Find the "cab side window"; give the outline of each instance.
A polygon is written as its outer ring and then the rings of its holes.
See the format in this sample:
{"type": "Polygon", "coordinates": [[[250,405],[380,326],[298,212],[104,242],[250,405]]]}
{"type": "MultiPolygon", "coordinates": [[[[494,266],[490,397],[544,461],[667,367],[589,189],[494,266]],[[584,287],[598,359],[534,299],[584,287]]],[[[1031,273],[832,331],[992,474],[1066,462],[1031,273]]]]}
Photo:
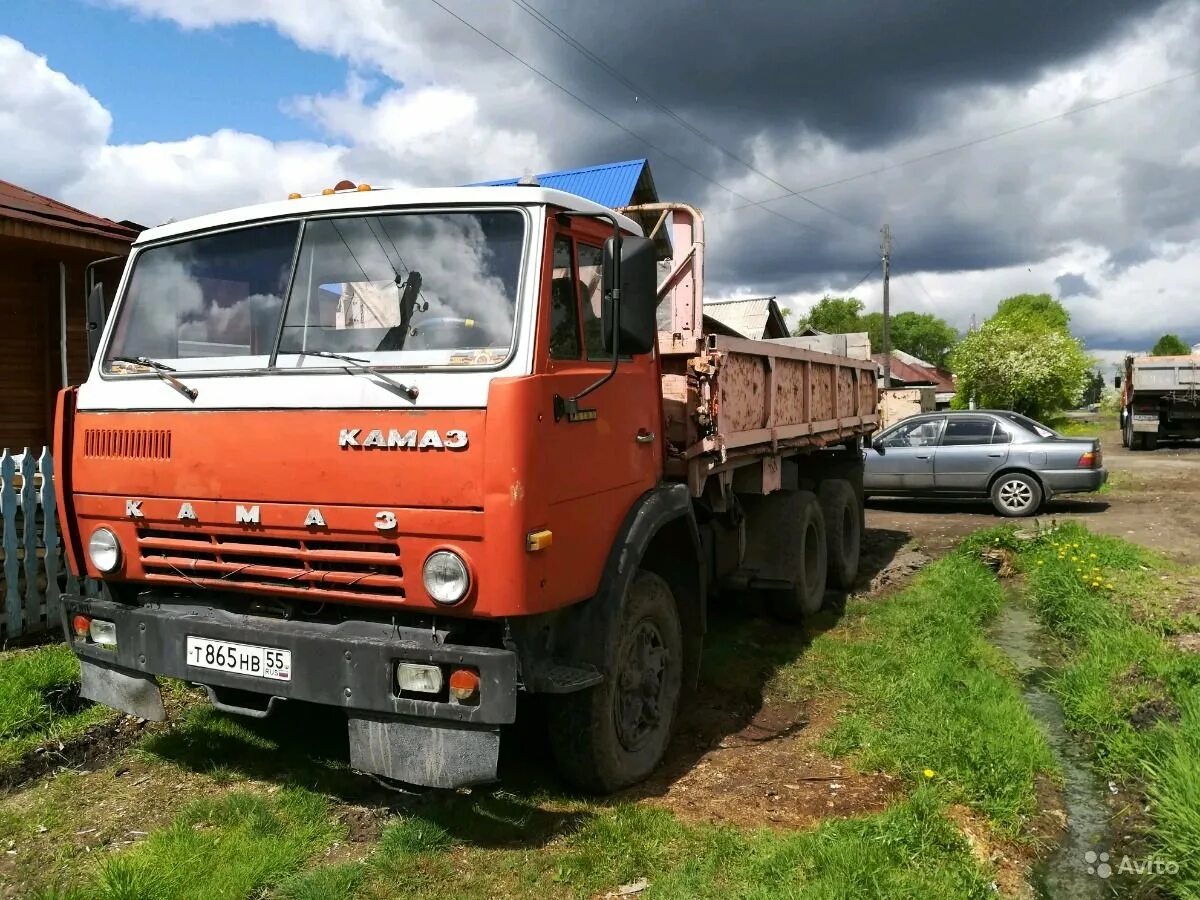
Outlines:
{"type": "Polygon", "coordinates": [[[602,248],[580,243],[578,247],[578,274],[581,292],[583,331],[588,360],[604,360],[611,359],[611,354],[605,352],[603,341],[601,319],[602,275],[602,248]]]}
{"type": "Polygon", "coordinates": [[[551,359],[580,360],[581,350],[579,331],[578,295],[571,239],[560,235],[554,241],[550,299],[550,330],[549,353],[551,359]]]}

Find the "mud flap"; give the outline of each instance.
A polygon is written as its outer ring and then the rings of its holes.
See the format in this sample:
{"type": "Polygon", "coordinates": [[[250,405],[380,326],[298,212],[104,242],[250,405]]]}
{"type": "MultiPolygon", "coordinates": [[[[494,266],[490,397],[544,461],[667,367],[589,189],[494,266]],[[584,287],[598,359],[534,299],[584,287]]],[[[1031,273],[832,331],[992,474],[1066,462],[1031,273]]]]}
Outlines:
{"type": "Polygon", "coordinates": [[[350,715],[348,724],[351,767],[355,769],[422,786],[441,788],[454,788],[496,780],[500,741],[500,729],[463,726],[455,723],[428,724],[393,718],[350,715]]]}
{"type": "Polygon", "coordinates": [[[81,657],[81,683],[80,696],[149,721],[162,722],[166,717],[161,691],[154,676],[115,668],[81,657]]]}

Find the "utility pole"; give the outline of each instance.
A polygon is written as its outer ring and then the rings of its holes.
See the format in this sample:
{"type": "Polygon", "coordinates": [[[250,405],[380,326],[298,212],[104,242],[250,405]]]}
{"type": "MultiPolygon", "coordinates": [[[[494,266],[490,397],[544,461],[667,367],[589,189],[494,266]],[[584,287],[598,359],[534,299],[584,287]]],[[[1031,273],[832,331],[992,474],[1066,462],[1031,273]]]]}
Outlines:
{"type": "Polygon", "coordinates": [[[889,225],[885,224],[881,229],[882,239],[883,305],[882,338],[884,359],[883,364],[883,388],[890,388],[890,373],[891,369],[890,358],[891,351],[890,332],[890,296],[889,292],[890,266],[890,261],[892,246],[892,239],[889,225]]]}

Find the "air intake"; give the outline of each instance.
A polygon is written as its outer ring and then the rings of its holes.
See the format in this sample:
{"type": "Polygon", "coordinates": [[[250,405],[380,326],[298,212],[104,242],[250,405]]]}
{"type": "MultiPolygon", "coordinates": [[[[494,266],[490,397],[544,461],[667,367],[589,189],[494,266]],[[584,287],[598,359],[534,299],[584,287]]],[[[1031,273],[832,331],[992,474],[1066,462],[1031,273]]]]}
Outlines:
{"type": "Polygon", "coordinates": [[[171,431],[164,429],[84,429],[84,456],[90,458],[136,459],[154,459],[165,460],[171,458],[171,431]]]}

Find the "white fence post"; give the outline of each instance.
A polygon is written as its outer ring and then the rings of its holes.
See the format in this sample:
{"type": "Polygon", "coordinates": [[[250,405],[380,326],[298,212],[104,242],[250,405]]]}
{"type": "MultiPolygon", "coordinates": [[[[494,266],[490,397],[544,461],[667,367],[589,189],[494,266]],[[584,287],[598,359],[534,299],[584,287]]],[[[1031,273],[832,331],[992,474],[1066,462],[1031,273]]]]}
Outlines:
{"type": "Polygon", "coordinates": [[[3,518],[2,538],[4,555],[5,603],[5,631],[10,638],[22,633],[23,627],[21,599],[18,588],[19,576],[19,565],[15,522],[17,505],[17,497],[13,483],[16,469],[15,461],[8,450],[4,449],[0,457],[0,514],[3,518]]]}
{"type": "Polygon", "coordinates": [[[60,569],[59,537],[57,530],[57,514],[53,459],[49,447],[45,447],[37,465],[41,475],[41,483],[39,488],[43,518],[42,529],[46,578],[45,601],[45,621],[47,630],[54,630],[60,618],[60,594],[58,577],[60,569]]]}
{"type": "Polygon", "coordinates": [[[24,626],[26,631],[40,630],[42,619],[39,609],[42,597],[38,582],[39,568],[38,548],[36,470],[36,460],[30,448],[25,447],[20,466],[22,481],[21,493],[22,543],[24,560],[25,592],[24,626]]]}

